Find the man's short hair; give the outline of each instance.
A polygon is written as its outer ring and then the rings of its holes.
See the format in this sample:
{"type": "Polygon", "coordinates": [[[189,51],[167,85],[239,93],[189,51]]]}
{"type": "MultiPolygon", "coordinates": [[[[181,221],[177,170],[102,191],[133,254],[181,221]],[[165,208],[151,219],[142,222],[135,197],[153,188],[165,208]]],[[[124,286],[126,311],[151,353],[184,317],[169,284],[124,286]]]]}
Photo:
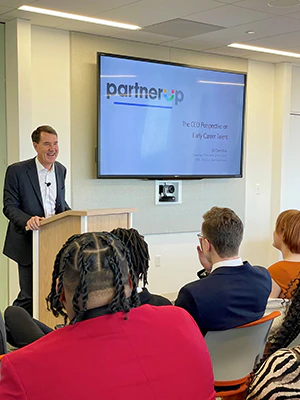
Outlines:
{"type": "Polygon", "coordinates": [[[277,218],[275,230],[278,235],[282,237],[282,241],[288,248],[292,253],[300,253],[300,211],[292,209],[291,210],[287,210],[279,214],[278,218],[277,218]]]}
{"type": "Polygon", "coordinates": [[[38,143],[40,142],[40,138],[41,132],[44,132],[56,135],[57,136],[58,136],[56,131],[52,127],[47,125],[42,125],[44,126],[40,126],[33,131],[31,135],[32,142],[38,143]]]}
{"type": "Polygon", "coordinates": [[[243,236],[243,224],[239,217],[235,213],[234,211],[228,208],[221,208],[215,206],[203,215],[202,234],[205,239],[206,237],[214,247],[218,255],[223,258],[226,257],[232,257],[238,255],[239,249],[243,236]]]}

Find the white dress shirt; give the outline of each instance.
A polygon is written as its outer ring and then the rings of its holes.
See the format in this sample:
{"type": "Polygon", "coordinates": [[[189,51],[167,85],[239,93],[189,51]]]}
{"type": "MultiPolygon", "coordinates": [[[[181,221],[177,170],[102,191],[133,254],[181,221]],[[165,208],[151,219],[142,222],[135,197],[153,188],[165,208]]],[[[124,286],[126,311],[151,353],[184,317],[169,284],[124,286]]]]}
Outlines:
{"type": "Polygon", "coordinates": [[[35,159],[37,168],[38,175],[41,194],[42,198],[45,217],[50,217],[55,214],[55,210],[57,193],[57,189],[55,172],[55,168],[54,163],[50,171],[45,168],[38,160],[37,156],[35,159]]]}
{"type": "Polygon", "coordinates": [[[211,271],[212,272],[218,268],[223,267],[234,267],[243,265],[243,262],[241,258],[236,258],[238,259],[224,260],[220,261],[214,264],[213,265],[211,271]]]}

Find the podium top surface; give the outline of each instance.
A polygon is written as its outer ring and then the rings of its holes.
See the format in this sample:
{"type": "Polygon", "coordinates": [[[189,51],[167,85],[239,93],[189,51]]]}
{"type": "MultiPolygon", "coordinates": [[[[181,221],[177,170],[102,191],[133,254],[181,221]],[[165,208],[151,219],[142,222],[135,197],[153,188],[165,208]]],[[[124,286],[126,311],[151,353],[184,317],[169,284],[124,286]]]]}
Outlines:
{"type": "Polygon", "coordinates": [[[138,211],[137,210],[136,208],[111,208],[109,209],[104,209],[82,210],[69,210],[64,212],[45,219],[41,221],[40,225],[42,226],[53,222],[60,219],[68,217],[84,217],[106,215],[128,214],[138,211]]]}

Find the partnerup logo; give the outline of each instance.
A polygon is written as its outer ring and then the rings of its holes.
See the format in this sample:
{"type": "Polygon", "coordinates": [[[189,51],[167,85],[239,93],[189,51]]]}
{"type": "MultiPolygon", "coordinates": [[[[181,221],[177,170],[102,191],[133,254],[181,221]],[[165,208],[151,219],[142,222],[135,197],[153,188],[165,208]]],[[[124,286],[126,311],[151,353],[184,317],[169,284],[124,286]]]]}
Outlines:
{"type": "Polygon", "coordinates": [[[106,98],[109,99],[114,96],[119,96],[123,98],[136,98],[156,100],[161,100],[163,99],[169,102],[174,101],[176,106],[184,100],[184,93],[180,90],[171,90],[171,94],[169,97],[167,94],[167,89],[157,88],[152,87],[150,88],[141,85],[137,82],[135,82],[135,85],[125,84],[121,84],[117,85],[114,83],[108,82],[106,86],[106,98]]]}

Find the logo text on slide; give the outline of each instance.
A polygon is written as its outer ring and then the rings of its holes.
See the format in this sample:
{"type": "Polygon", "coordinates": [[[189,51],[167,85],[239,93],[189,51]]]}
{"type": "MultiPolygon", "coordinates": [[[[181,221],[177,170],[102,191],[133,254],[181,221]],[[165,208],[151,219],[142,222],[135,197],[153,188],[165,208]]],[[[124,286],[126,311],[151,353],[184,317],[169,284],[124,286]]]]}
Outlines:
{"type": "Polygon", "coordinates": [[[160,100],[164,99],[170,103],[174,98],[176,106],[184,100],[184,93],[180,90],[171,90],[171,94],[169,97],[167,94],[167,89],[157,88],[152,87],[150,88],[141,85],[137,82],[135,82],[135,85],[125,84],[121,84],[117,85],[114,83],[108,82],[106,88],[106,94],[107,100],[114,96],[118,96],[128,98],[141,98],[155,100],[160,100]]]}

